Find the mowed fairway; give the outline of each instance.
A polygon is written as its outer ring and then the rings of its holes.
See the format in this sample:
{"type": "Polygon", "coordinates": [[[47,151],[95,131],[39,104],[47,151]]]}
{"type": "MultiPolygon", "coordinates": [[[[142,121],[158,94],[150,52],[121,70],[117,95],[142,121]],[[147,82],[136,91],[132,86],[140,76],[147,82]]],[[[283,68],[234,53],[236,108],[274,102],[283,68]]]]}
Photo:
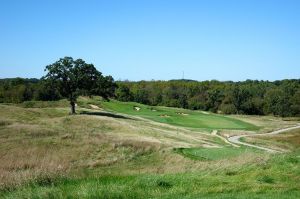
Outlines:
{"type": "Polygon", "coordinates": [[[257,152],[256,153],[262,152],[253,150],[250,148],[240,147],[242,148],[228,147],[223,147],[221,148],[178,148],[174,149],[174,151],[182,155],[191,159],[198,160],[204,160],[208,161],[215,160],[219,160],[231,158],[236,157],[242,154],[257,152]]]}
{"type": "Polygon", "coordinates": [[[131,102],[121,102],[113,100],[109,102],[103,102],[103,107],[107,110],[131,115],[138,116],[152,120],[158,122],[165,123],[178,126],[194,128],[213,129],[227,129],[250,130],[256,130],[259,128],[252,124],[248,123],[235,119],[225,116],[206,112],[186,110],[187,109],[173,108],[165,107],[149,106],[137,103],[131,102]]]}

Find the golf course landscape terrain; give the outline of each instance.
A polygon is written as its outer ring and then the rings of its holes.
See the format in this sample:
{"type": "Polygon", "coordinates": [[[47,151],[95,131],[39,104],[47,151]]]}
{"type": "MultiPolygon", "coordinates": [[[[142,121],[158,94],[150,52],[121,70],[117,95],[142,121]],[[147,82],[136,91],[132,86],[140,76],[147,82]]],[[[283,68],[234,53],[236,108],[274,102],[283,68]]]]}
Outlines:
{"type": "Polygon", "coordinates": [[[112,101],[103,103],[103,106],[108,110],[146,118],[154,121],[159,122],[185,127],[205,129],[236,129],[255,130],[259,128],[256,126],[239,120],[220,115],[202,111],[193,111],[184,109],[176,108],[156,107],[152,107],[132,102],[119,102],[114,100],[112,101]]]}
{"type": "Polygon", "coordinates": [[[55,0],[35,1],[7,0],[0,3],[0,199],[300,199],[300,0],[186,0],[102,0],[80,1],[55,0]]]}
{"type": "Polygon", "coordinates": [[[299,120],[295,118],[282,118],[270,116],[254,116],[224,115],[207,112],[157,106],[149,106],[131,102],[121,102],[114,100],[104,101],[99,97],[79,97],[77,101],[77,115],[69,115],[69,104],[67,100],[51,101],[30,101],[17,104],[0,104],[0,161],[0,198],[273,198],[300,198],[300,127],[275,135],[260,135],[276,130],[299,125],[299,120]],[[227,139],[236,135],[250,135],[239,140],[277,151],[271,152],[232,143],[227,139]]]}

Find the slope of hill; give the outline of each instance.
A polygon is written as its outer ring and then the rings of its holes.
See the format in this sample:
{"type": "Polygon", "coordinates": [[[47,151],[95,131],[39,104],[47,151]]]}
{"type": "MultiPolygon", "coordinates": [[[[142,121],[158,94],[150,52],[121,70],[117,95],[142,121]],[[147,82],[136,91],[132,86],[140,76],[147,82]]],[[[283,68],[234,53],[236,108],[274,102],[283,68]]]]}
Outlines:
{"type": "MultiPolygon", "coordinates": [[[[55,103],[37,102],[31,102],[24,105],[4,104],[0,105],[0,163],[0,198],[137,198],[276,198],[296,198],[300,197],[299,184],[299,144],[290,139],[284,139],[289,146],[289,152],[282,154],[271,154],[263,151],[242,147],[238,148],[230,146],[221,139],[211,134],[209,129],[217,126],[191,128],[191,126],[175,125],[171,122],[159,121],[161,114],[183,117],[190,115],[175,114],[186,110],[161,107],[148,107],[137,104],[122,104],[115,101],[104,103],[96,99],[80,98],[78,104],[78,115],[68,115],[69,109],[65,101],[55,103]],[[139,106],[141,112],[133,110],[132,105],[139,106]],[[100,108],[108,109],[115,106],[114,112],[109,112],[100,108]],[[159,119],[157,123],[154,118],[153,111],[159,119]],[[125,107],[130,106],[132,111],[125,107]]],[[[283,121],[277,118],[272,118],[274,122],[265,117],[251,117],[243,116],[243,122],[233,117],[227,117],[233,129],[220,129],[221,134],[233,131],[236,135],[246,131],[237,129],[234,123],[259,127],[259,131],[280,126],[294,125],[296,121],[283,121]]],[[[189,114],[202,119],[207,116],[210,120],[216,120],[227,121],[224,116],[206,114],[197,112],[188,111],[189,114]]],[[[267,145],[277,145],[278,139],[271,139],[267,145]]],[[[257,131],[252,129],[247,133],[254,133],[257,131]]]]}

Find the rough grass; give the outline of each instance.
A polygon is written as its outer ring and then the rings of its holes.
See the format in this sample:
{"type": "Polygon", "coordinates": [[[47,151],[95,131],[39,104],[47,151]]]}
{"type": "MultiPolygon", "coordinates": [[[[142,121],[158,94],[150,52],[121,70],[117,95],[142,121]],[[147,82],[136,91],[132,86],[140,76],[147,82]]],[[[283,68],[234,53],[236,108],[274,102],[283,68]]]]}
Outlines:
{"type": "MultiPolygon", "coordinates": [[[[0,198],[273,198],[299,198],[299,178],[300,174],[299,161],[300,152],[296,147],[292,153],[271,155],[245,148],[237,149],[225,146],[223,142],[204,132],[193,131],[183,128],[168,126],[135,118],[117,117],[115,113],[110,113],[78,107],[78,112],[84,112],[87,114],[69,115],[69,106],[63,107],[44,104],[42,108],[32,108],[40,106],[33,103],[40,103],[32,101],[31,109],[13,105],[0,105],[0,198]],[[192,155],[192,159],[173,150],[175,148],[184,148],[185,153],[192,155]]],[[[94,103],[87,99],[86,105],[94,103]]]]}
{"type": "Polygon", "coordinates": [[[280,129],[289,127],[297,124],[298,122],[296,121],[300,119],[299,116],[297,119],[297,117],[292,120],[293,119],[286,120],[286,118],[276,117],[271,116],[267,116],[241,115],[231,115],[228,117],[241,120],[255,125],[261,128],[254,130],[257,132],[261,133],[265,133],[273,131],[277,129],[280,129]]]}
{"type": "MultiPolygon", "coordinates": [[[[154,165],[161,164],[166,153],[171,153],[169,147],[174,145],[185,146],[192,146],[196,144],[200,145],[209,143],[208,137],[199,134],[196,141],[187,133],[179,132],[160,126],[130,119],[116,118],[110,115],[99,115],[95,114],[87,115],[68,115],[68,108],[23,108],[10,105],[0,105],[1,110],[0,115],[1,124],[0,129],[0,188],[16,187],[45,175],[53,177],[71,173],[80,170],[76,175],[80,175],[83,169],[87,168],[95,170],[104,167],[110,167],[117,172],[121,171],[130,173],[133,164],[135,168],[140,167],[137,172],[158,171],[162,171],[172,170],[169,168],[158,168],[154,165]]],[[[178,171],[184,170],[184,165],[178,165],[178,171]]],[[[172,161],[173,155],[167,157],[169,163],[172,161]]]]}
{"type": "Polygon", "coordinates": [[[299,150],[300,148],[300,129],[295,129],[284,133],[271,136],[258,136],[248,137],[244,138],[244,141],[254,144],[281,149],[288,150],[299,150]]]}
{"type": "Polygon", "coordinates": [[[65,99],[57,101],[26,101],[20,104],[18,104],[18,106],[26,108],[43,108],[60,107],[67,107],[69,104],[69,102],[65,99]]]}
{"type": "Polygon", "coordinates": [[[77,105],[83,108],[87,108],[90,109],[91,107],[91,105],[95,105],[99,107],[100,109],[102,106],[102,98],[97,96],[92,96],[94,97],[79,97],[77,101],[77,105]]]}
{"type": "Polygon", "coordinates": [[[289,157],[281,155],[268,160],[258,159],[251,164],[245,165],[241,168],[230,167],[225,169],[221,167],[218,169],[213,169],[203,172],[195,172],[172,174],[148,174],[117,176],[110,175],[101,177],[93,176],[75,179],[65,178],[41,181],[29,184],[13,192],[2,192],[2,198],[276,198],[299,198],[300,194],[299,187],[299,171],[296,163],[286,161],[289,157]]]}

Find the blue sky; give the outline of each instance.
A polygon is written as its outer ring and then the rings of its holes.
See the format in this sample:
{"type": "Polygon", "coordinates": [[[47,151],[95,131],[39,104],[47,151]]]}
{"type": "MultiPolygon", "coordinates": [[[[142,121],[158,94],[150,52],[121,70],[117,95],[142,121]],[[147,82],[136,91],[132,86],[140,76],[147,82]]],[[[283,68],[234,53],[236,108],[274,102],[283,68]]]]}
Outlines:
{"type": "Polygon", "coordinates": [[[270,80],[300,78],[300,1],[296,0],[180,0],[109,0],[105,1],[81,0],[18,0],[1,0],[0,5],[0,78],[13,77],[41,77],[44,73],[44,67],[62,57],[68,56],[85,59],[88,63],[93,63],[98,69],[106,75],[112,75],[115,79],[144,80],[165,80],[181,78],[184,70],[185,78],[199,80],[232,80],[236,81],[249,79],[270,80]]]}

